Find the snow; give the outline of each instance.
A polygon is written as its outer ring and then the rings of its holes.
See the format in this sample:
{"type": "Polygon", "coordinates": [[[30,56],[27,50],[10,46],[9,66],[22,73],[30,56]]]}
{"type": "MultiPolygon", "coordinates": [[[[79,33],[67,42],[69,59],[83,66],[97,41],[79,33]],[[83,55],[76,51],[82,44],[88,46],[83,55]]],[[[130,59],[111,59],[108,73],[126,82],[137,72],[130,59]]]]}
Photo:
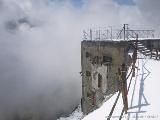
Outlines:
{"type": "MultiPolygon", "coordinates": [[[[137,80],[135,76],[132,80],[130,88],[128,95],[128,103],[129,109],[127,114],[124,114],[122,120],[160,120],[160,99],[159,95],[160,89],[159,72],[160,73],[158,69],[160,69],[160,61],[145,59],[138,59],[137,62],[138,69],[136,70],[137,78],[137,80]]],[[[81,112],[77,111],[70,115],[70,117],[68,118],[58,119],[61,120],[80,120],[80,118],[83,120],[107,120],[107,118],[114,103],[118,93],[116,93],[98,109],[86,116],[83,116],[81,112]],[[78,117],[76,117],[77,115],[78,113],[78,117]]],[[[122,96],[120,94],[120,97],[118,101],[114,111],[112,115],[111,120],[118,120],[122,110],[123,106],[122,96]]],[[[139,58],[145,58],[142,54],[139,58]]],[[[129,82],[130,78],[129,80],[128,78],[128,84],[129,82]]]]}

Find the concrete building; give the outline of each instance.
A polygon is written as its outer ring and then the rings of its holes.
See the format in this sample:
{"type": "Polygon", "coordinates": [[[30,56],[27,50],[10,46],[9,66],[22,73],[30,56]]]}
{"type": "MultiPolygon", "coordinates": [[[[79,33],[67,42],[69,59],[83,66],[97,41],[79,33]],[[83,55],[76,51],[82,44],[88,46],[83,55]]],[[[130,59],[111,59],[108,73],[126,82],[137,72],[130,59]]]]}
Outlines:
{"type": "Polygon", "coordinates": [[[132,77],[135,77],[135,69],[137,68],[135,65],[137,58],[137,51],[147,57],[143,59],[147,58],[156,60],[160,60],[160,38],[155,39],[154,30],[133,30],[128,27],[128,24],[124,24],[123,29],[117,31],[113,31],[112,26],[110,30],[108,29],[92,29],[85,31],[83,31],[84,35],[83,41],[81,43],[81,61],[82,73],[81,71],[82,79],[82,111],[85,115],[96,109],[101,106],[104,100],[109,97],[116,92],[122,93],[122,97],[125,110],[125,114],[128,109],[128,103],[127,96],[128,92],[127,83],[127,77],[128,67],[131,66],[131,73],[132,77]],[[130,52],[132,52],[132,56],[127,55],[130,52]]]}
{"type": "Polygon", "coordinates": [[[87,114],[101,106],[101,105],[105,99],[105,96],[109,96],[113,94],[119,90],[119,83],[117,78],[118,76],[118,70],[124,62],[125,65],[127,62],[127,66],[129,66],[128,58],[128,43],[125,41],[82,41],[81,44],[81,57],[82,77],[82,110],[84,114],[87,114]]]}

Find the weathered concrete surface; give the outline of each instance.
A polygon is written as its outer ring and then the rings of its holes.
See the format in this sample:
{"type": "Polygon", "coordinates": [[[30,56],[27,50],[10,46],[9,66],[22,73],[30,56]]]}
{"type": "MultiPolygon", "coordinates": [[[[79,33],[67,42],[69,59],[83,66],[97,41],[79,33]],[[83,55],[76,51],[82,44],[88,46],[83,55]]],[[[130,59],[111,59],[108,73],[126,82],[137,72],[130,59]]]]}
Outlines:
{"type": "Polygon", "coordinates": [[[128,42],[124,41],[82,41],[81,46],[81,56],[82,76],[82,110],[84,114],[87,114],[92,111],[98,107],[102,104],[104,100],[104,96],[108,96],[118,91],[118,83],[117,78],[118,68],[120,68],[123,63],[127,64],[128,60],[128,42]]]}

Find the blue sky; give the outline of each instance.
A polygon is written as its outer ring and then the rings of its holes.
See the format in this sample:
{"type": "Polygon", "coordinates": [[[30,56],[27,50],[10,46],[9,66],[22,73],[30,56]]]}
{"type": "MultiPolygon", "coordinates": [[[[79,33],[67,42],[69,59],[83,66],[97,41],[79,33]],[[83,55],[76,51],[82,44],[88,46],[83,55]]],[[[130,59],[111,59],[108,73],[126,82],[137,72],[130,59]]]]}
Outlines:
{"type": "MultiPolygon", "coordinates": [[[[133,0],[113,0],[116,2],[121,5],[134,5],[134,4],[133,0]]],[[[82,0],[72,0],[74,6],[79,7],[83,4],[82,0]]]]}
{"type": "Polygon", "coordinates": [[[82,0],[72,0],[74,6],[79,7],[83,4],[82,0]]]}
{"type": "Polygon", "coordinates": [[[113,0],[116,1],[118,4],[123,5],[134,5],[134,4],[133,0],[113,0]]]}

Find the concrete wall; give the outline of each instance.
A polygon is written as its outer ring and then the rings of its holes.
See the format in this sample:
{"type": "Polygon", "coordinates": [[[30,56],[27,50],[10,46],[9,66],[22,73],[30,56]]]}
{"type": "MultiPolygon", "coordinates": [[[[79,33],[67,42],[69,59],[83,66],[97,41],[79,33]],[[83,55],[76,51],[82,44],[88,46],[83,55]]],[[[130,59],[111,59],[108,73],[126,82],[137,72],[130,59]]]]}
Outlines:
{"type": "Polygon", "coordinates": [[[122,64],[123,63],[127,63],[128,54],[127,49],[127,42],[121,41],[82,41],[81,46],[81,56],[82,76],[82,110],[84,114],[87,114],[99,107],[104,100],[104,96],[108,96],[118,91],[118,84],[117,77],[118,68],[120,68],[122,64]]]}

